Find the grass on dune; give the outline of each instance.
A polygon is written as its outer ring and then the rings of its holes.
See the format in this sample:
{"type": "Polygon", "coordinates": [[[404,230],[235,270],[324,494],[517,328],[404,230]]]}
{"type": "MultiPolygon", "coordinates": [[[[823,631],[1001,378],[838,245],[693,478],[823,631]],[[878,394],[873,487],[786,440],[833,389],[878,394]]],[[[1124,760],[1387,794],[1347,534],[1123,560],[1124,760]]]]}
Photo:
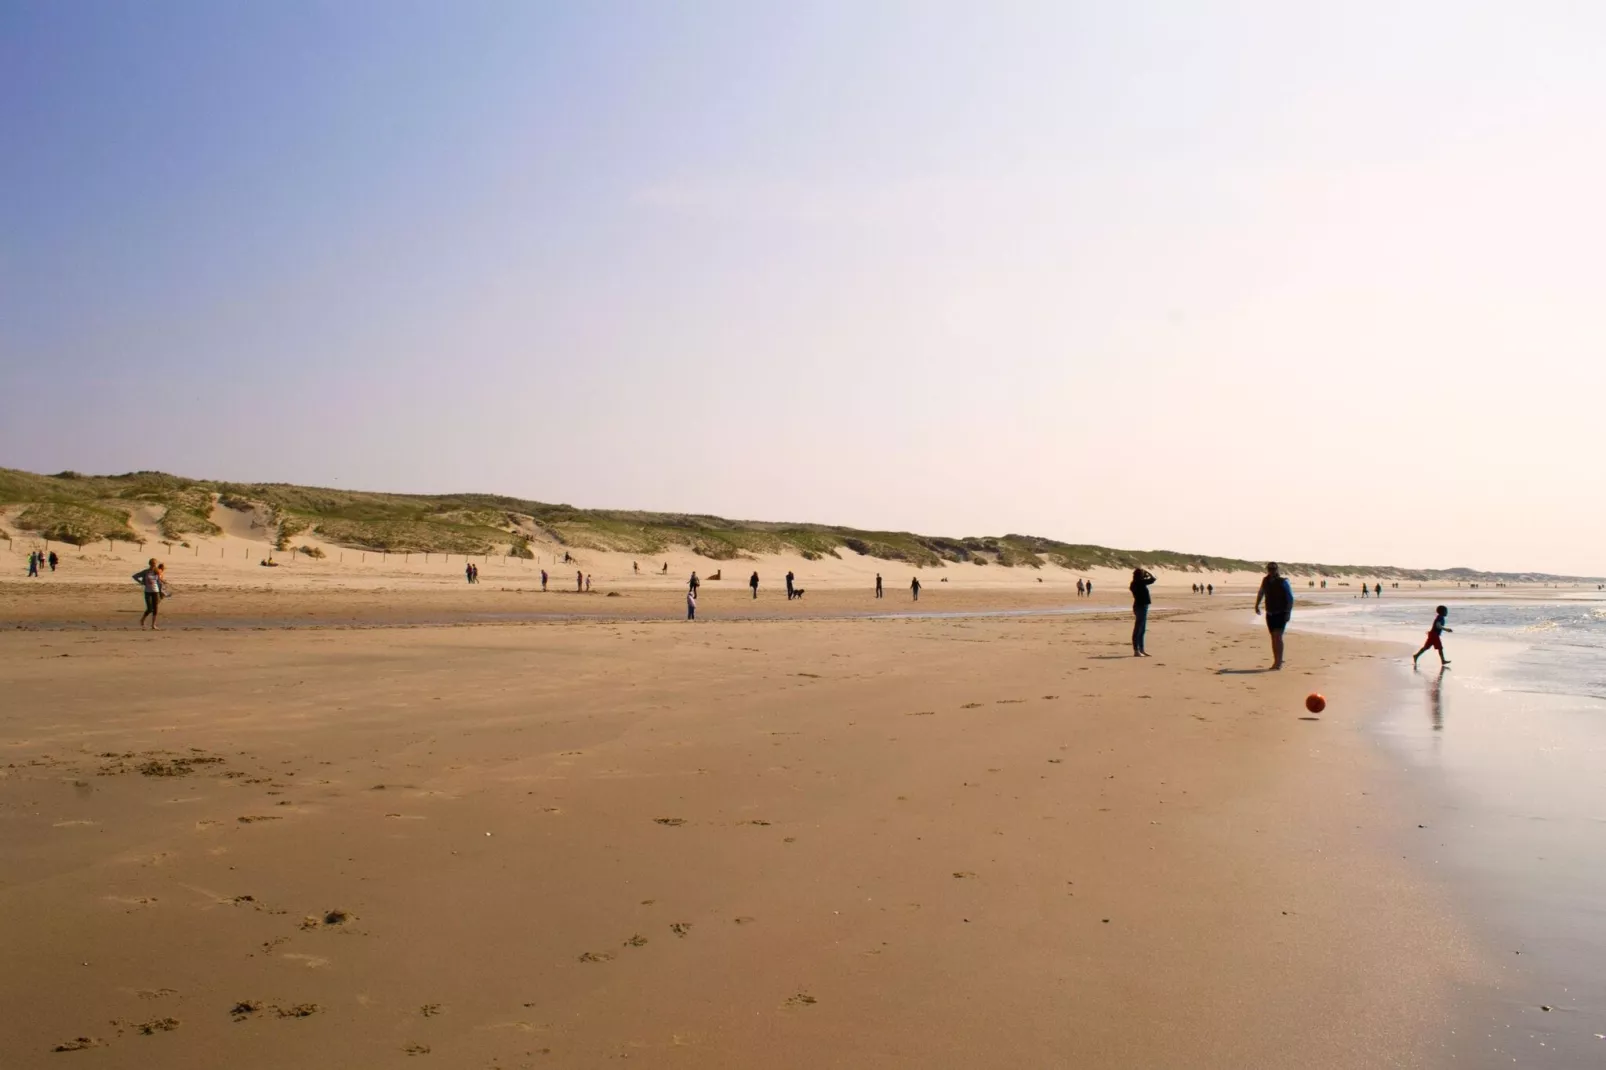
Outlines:
{"type": "MultiPolygon", "coordinates": [[[[680,548],[720,562],[763,554],[795,553],[809,559],[855,555],[930,568],[955,563],[1038,569],[1050,564],[1071,570],[1141,567],[1199,573],[1261,571],[1265,562],[1161,550],[1131,551],[1024,535],[955,538],[824,525],[730,520],[714,516],[619,510],[591,510],[491,494],[416,495],[323,488],[274,483],[256,484],[194,480],[153,471],[96,477],[68,471],[51,476],[0,468],[0,505],[21,506],[12,526],[63,541],[138,540],[128,520],[138,505],[166,506],[159,525],[165,538],[220,533],[209,517],[214,503],[243,512],[261,508],[274,519],[276,541],[283,550],[295,536],[310,532],[335,545],[394,552],[499,553],[532,554],[531,538],[546,537],[566,546],[653,556],[680,548]]],[[[1533,581],[1572,579],[1538,574],[1483,573],[1465,569],[1418,570],[1389,567],[1284,562],[1283,571],[1295,577],[1363,577],[1382,580],[1509,579],[1533,581]]]]}

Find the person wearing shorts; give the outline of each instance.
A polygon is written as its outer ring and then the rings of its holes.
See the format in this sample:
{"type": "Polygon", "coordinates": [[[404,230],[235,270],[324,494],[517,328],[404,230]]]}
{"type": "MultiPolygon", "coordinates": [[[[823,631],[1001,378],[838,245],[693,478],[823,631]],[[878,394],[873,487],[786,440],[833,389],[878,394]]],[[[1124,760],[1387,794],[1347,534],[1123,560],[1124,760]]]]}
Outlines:
{"type": "Polygon", "coordinates": [[[1279,670],[1283,667],[1284,647],[1284,632],[1290,620],[1294,599],[1291,586],[1286,578],[1281,575],[1277,563],[1270,562],[1261,584],[1255,601],[1255,613],[1260,616],[1262,603],[1265,602],[1265,614],[1274,657],[1272,670],[1279,670]]]}
{"type": "Polygon", "coordinates": [[[1453,631],[1447,624],[1448,606],[1441,605],[1436,608],[1436,616],[1422,647],[1413,657],[1413,669],[1417,666],[1418,659],[1430,649],[1436,650],[1440,658],[1442,667],[1450,664],[1445,655],[1442,643],[1442,633],[1453,631]]]}

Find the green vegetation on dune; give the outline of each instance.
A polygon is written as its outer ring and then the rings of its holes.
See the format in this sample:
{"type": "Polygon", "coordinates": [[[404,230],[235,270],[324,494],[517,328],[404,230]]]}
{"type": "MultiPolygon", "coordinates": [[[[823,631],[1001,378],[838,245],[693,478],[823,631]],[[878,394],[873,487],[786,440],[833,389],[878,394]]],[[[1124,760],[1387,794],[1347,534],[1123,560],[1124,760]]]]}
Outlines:
{"type": "MultiPolygon", "coordinates": [[[[97,477],[65,472],[50,476],[0,468],[0,506],[21,506],[12,526],[62,541],[84,543],[106,538],[139,541],[129,524],[131,511],[142,504],[166,506],[159,524],[164,538],[220,533],[209,517],[214,502],[242,513],[260,509],[272,520],[271,532],[279,549],[288,549],[294,537],[308,532],[336,545],[389,552],[504,553],[532,556],[531,538],[548,538],[566,547],[630,553],[648,559],[677,547],[720,562],[763,554],[796,554],[811,560],[854,555],[926,568],[958,563],[1037,569],[1052,566],[1070,570],[1144,567],[1202,574],[1261,570],[1264,562],[1166,551],[1130,551],[1023,535],[954,538],[813,524],[734,521],[712,516],[616,510],[590,510],[488,494],[417,495],[351,491],[284,484],[247,484],[186,479],[152,471],[97,477]]],[[[1297,563],[1283,563],[1286,574],[1298,577],[1363,577],[1381,580],[1555,580],[1572,578],[1538,574],[1482,573],[1464,569],[1429,570],[1297,563]]]]}
{"type": "Polygon", "coordinates": [[[27,505],[12,521],[20,531],[32,532],[45,539],[81,546],[99,541],[118,540],[139,543],[139,537],[129,526],[129,512],[97,503],[39,502],[27,505]]]}

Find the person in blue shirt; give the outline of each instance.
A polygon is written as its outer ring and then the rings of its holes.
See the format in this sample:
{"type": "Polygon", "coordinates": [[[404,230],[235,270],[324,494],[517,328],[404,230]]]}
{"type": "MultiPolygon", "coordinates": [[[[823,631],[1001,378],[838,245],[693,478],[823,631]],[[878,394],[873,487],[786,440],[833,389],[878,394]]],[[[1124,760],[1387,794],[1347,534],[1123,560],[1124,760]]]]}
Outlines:
{"type": "Polygon", "coordinates": [[[1290,619],[1294,600],[1291,586],[1286,578],[1281,575],[1277,563],[1270,562],[1260,585],[1255,604],[1255,614],[1260,616],[1262,603],[1265,603],[1266,617],[1274,658],[1271,670],[1279,670],[1283,667],[1284,653],[1284,632],[1290,619]]]}
{"type": "Polygon", "coordinates": [[[1451,664],[1445,656],[1441,635],[1445,632],[1454,632],[1447,625],[1448,608],[1442,604],[1436,608],[1436,615],[1423,646],[1413,657],[1413,669],[1417,666],[1418,659],[1430,649],[1436,649],[1444,667],[1451,664]]]}

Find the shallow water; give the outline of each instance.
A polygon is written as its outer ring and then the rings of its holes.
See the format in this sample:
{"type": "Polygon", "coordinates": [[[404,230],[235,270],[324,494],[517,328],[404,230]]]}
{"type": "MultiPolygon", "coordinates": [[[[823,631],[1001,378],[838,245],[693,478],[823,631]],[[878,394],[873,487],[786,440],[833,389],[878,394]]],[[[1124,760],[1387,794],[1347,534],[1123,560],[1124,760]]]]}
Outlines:
{"type": "Polygon", "coordinates": [[[1402,830],[1414,838],[1414,855],[1455,886],[1472,915],[1484,926],[1503,978],[1498,1001],[1477,1011],[1472,1029],[1450,1040],[1456,1065],[1574,1067],[1606,1064],[1606,777],[1606,599],[1588,597],[1538,603],[1445,600],[1453,633],[1443,638],[1452,667],[1443,670],[1431,650],[1414,671],[1409,660],[1432,620],[1434,602],[1386,598],[1380,602],[1312,609],[1300,615],[1300,628],[1400,642],[1401,656],[1389,672],[1390,702],[1377,727],[1387,747],[1403,758],[1409,776],[1424,787],[1424,813],[1402,816],[1402,830]]]}

